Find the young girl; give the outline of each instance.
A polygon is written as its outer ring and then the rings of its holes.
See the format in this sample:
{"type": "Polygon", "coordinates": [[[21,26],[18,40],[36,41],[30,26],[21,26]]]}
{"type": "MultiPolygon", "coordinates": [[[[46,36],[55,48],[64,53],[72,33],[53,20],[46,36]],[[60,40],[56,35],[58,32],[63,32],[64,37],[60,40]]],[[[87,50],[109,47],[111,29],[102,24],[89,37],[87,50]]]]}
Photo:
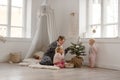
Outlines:
{"type": "Polygon", "coordinates": [[[95,44],[95,40],[94,39],[90,39],[89,42],[90,47],[89,50],[89,65],[91,68],[95,67],[96,58],[97,54],[97,49],[95,44]]]}
{"type": "Polygon", "coordinates": [[[53,60],[54,66],[59,66],[57,67],[64,68],[65,67],[64,56],[64,51],[62,47],[57,47],[55,51],[54,59],[53,60]]]}

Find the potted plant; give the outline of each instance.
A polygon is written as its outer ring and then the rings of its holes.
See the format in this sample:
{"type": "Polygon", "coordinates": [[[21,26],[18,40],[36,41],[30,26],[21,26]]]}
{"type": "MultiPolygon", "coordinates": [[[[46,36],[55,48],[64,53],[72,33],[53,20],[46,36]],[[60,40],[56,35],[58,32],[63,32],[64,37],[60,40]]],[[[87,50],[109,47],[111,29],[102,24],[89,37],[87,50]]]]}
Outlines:
{"type": "Polygon", "coordinates": [[[67,52],[72,53],[70,54],[75,54],[76,56],[71,59],[71,63],[75,64],[74,65],[74,67],[81,67],[82,66],[83,58],[80,56],[85,56],[84,52],[85,54],[85,46],[81,43],[83,42],[79,43],[75,44],[76,43],[71,43],[71,45],[67,48],[67,52]]]}

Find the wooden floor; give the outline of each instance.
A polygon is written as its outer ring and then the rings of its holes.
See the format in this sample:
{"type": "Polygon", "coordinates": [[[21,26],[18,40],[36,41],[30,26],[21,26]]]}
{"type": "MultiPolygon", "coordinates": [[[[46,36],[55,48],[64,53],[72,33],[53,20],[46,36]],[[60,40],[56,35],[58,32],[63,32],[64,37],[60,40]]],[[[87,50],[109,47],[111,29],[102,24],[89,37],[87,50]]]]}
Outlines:
{"type": "Polygon", "coordinates": [[[12,64],[0,63],[0,80],[120,80],[120,71],[105,69],[96,68],[92,69],[84,67],[83,68],[79,68],[65,69],[56,70],[44,69],[34,69],[26,67],[19,66],[15,64],[12,64]]]}

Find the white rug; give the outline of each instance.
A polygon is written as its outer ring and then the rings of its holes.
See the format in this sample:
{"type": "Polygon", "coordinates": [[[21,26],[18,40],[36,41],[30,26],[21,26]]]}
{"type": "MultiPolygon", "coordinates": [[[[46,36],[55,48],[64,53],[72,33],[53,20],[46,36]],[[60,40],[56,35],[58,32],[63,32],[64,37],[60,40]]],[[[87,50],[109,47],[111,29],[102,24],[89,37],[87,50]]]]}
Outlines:
{"type": "Polygon", "coordinates": [[[33,65],[29,65],[28,67],[38,69],[49,69],[56,70],[61,69],[59,67],[55,66],[49,66],[37,64],[31,64],[33,65]]]}
{"type": "Polygon", "coordinates": [[[24,59],[21,63],[17,64],[21,66],[26,66],[31,68],[40,69],[49,69],[56,70],[61,69],[59,67],[55,66],[51,66],[41,65],[39,64],[40,60],[37,60],[33,58],[27,58],[29,59],[24,59]]]}

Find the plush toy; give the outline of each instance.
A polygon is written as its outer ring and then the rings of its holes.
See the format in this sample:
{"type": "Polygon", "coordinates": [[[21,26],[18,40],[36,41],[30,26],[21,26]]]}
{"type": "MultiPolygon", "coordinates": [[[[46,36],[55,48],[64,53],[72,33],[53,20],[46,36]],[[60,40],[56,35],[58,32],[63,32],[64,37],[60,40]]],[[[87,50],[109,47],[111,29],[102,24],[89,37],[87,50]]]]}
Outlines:
{"type": "Polygon", "coordinates": [[[11,52],[9,55],[9,63],[19,63],[21,60],[21,53],[15,52],[11,52]]]}

